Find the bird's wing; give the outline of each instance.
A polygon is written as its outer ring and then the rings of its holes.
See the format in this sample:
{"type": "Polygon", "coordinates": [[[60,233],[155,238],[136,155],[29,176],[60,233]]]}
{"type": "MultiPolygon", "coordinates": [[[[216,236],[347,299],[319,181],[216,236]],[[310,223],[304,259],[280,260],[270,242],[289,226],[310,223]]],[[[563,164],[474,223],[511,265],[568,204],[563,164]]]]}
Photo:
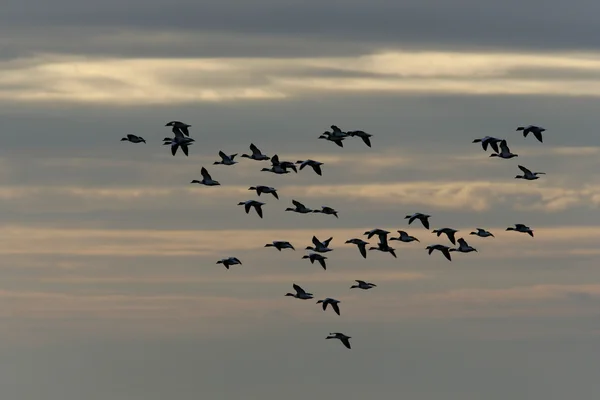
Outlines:
{"type": "Polygon", "coordinates": [[[515,227],[518,229],[527,227],[523,224],[522,224],[518,223],[520,224],[515,224],[515,227]]]}
{"type": "Polygon", "coordinates": [[[173,134],[174,132],[175,137],[178,137],[183,138],[184,136],[183,132],[176,126],[173,126],[172,129],[173,134]]]}
{"type": "Polygon", "coordinates": [[[328,247],[333,238],[334,237],[331,237],[326,240],[322,242],[325,247],[328,247]]]}
{"type": "Polygon", "coordinates": [[[340,312],[339,307],[337,303],[331,303],[332,308],[333,308],[337,315],[340,315],[340,312]]]}
{"type": "Polygon", "coordinates": [[[245,208],[245,212],[248,214],[250,210],[251,206],[251,203],[245,203],[244,206],[245,208]]]}
{"type": "Polygon", "coordinates": [[[279,200],[279,199],[278,195],[276,191],[272,191],[271,193],[275,198],[279,200]]]}
{"type": "Polygon", "coordinates": [[[224,152],[220,150],[218,154],[219,154],[219,156],[223,159],[221,160],[225,160],[229,158],[224,152]]]}
{"type": "Polygon", "coordinates": [[[318,239],[316,236],[313,236],[312,241],[313,244],[318,247],[323,245],[318,239]]]}
{"type": "Polygon", "coordinates": [[[362,256],[366,259],[367,255],[366,246],[365,244],[359,244],[357,245],[362,256]]]}
{"type": "Polygon", "coordinates": [[[427,218],[423,217],[419,218],[425,228],[428,229],[430,228],[429,222],[427,218]]]}
{"type": "Polygon", "coordinates": [[[180,145],[180,146],[185,155],[188,156],[189,152],[188,150],[188,146],[184,144],[180,145]]]}
{"type": "Polygon", "coordinates": [[[500,143],[500,148],[501,152],[505,153],[509,153],[510,151],[508,146],[506,140],[502,140],[500,143]]]}
{"type": "Polygon", "coordinates": [[[253,205],[256,211],[260,218],[263,218],[263,212],[261,206],[261,204],[255,203],[253,205]]]}
{"type": "Polygon", "coordinates": [[[212,179],[210,174],[208,172],[205,167],[202,167],[201,171],[201,175],[207,180],[211,180],[212,179]]]}
{"type": "Polygon", "coordinates": [[[279,165],[280,163],[279,158],[277,154],[276,154],[271,157],[271,162],[273,166],[279,165]]]}
{"type": "Polygon", "coordinates": [[[525,174],[532,174],[532,172],[528,169],[525,167],[521,165],[518,165],[518,168],[525,174]]]}
{"type": "Polygon", "coordinates": [[[341,139],[337,139],[339,140],[334,140],[334,141],[339,147],[343,147],[343,143],[341,139]]]}
{"type": "Polygon", "coordinates": [[[305,206],[301,203],[296,200],[292,200],[292,203],[298,208],[305,208],[305,206]]]}
{"type": "Polygon", "coordinates": [[[173,156],[175,156],[176,153],[179,147],[179,146],[176,142],[172,142],[171,145],[171,151],[173,156]]]}
{"type": "Polygon", "coordinates": [[[543,143],[542,132],[538,130],[537,130],[533,132],[534,135],[539,142],[543,143]]]}
{"type": "Polygon", "coordinates": [[[366,283],[365,281],[359,280],[355,280],[355,282],[359,283],[357,284],[361,284],[365,285],[366,283]]]}
{"type": "Polygon", "coordinates": [[[454,244],[456,244],[455,233],[456,232],[447,232],[447,235],[450,241],[454,244]]]}
{"type": "Polygon", "coordinates": [[[297,284],[293,284],[293,287],[297,293],[298,294],[304,294],[306,293],[305,290],[298,285],[297,284]]]}
{"type": "Polygon", "coordinates": [[[334,132],[338,132],[342,133],[342,130],[338,127],[334,125],[332,125],[330,126],[333,131],[334,132]]]}
{"type": "Polygon", "coordinates": [[[260,150],[253,144],[251,143],[249,147],[253,154],[257,155],[261,154],[260,150]]]}
{"type": "Polygon", "coordinates": [[[460,238],[458,240],[459,245],[463,247],[466,247],[467,245],[466,241],[464,240],[466,239],[460,238]]]}
{"type": "Polygon", "coordinates": [[[351,346],[348,338],[344,337],[345,338],[340,338],[341,341],[344,345],[346,347],[349,349],[351,349],[351,346]]]}
{"type": "Polygon", "coordinates": [[[131,134],[127,134],[127,138],[130,140],[135,140],[133,139],[139,138],[135,135],[131,134]]]}
{"type": "Polygon", "coordinates": [[[361,137],[364,143],[369,147],[371,147],[371,145],[370,138],[366,136],[363,136],[361,137]]]}
{"type": "MultiPolygon", "coordinates": [[[[313,170],[318,174],[316,175],[322,176],[322,171],[320,165],[312,165],[313,170]]],[[[302,166],[301,167],[302,169],[302,166]]]]}
{"type": "Polygon", "coordinates": [[[318,260],[323,269],[326,270],[326,267],[325,258],[319,258],[318,260]]]}
{"type": "Polygon", "coordinates": [[[444,248],[442,249],[441,250],[441,251],[448,260],[451,261],[451,256],[449,250],[450,249],[444,248]]]}
{"type": "Polygon", "coordinates": [[[180,126],[180,129],[184,135],[189,137],[189,132],[188,127],[183,125],[184,126],[180,126]]]}

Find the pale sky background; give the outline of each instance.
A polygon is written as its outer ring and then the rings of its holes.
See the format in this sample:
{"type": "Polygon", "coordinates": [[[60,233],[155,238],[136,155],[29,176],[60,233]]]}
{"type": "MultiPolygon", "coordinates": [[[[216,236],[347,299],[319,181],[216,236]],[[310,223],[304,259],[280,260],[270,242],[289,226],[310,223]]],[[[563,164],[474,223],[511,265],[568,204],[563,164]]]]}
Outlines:
{"type": "Polygon", "coordinates": [[[567,4],[537,0],[495,2],[422,0],[393,5],[386,1],[128,1],[109,0],[92,4],[73,0],[7,0],[0,14],[0,250],[3,262],[0,271],[0,394],[6,400],[107,400],[276,399],[537,400],[591,399],[600,397],[600,271],[598,264],[600,233],[600,150],[597,124],[600,105],[600,2],[579,0],[567,4]],[[310,158],[324,162],[322,178],[309,169],[283,177],[259,171],[269,164],[243,159],[233,167],[211,165],[219,151],[244,154],[252,141],[266,153],[293,161],[310,158]],[[425,251],[427,244],[446,243],[416,223],[408,227],[404,215],[418,211],[431,214],[432,228],[454,227],[480,252],[454,255],[453,263],[425,251]],[[394,243],[399,258],[372,251],[364,261],[355,246],[343,242],[375,227],[415,234],[422,243],[394,243]],[[172,156],[160,140],[171,133],[163,124],[173,119],[188,122],[195,140],[188,157],[172,156]],[[346,140],[344,149],[316,138],[332,124],[373,133],[371,150],[358,139],[346,140]],[[321,239],[333,236],[327,271],[300,258],[314,233],[321,239]],[[275,185],[282,200],[263,195],[265,219],[246,213],[236,203],[257,197],[248,186],[275,185]],[[506,138],[517,160],[493,159],[471,140],[487,135],[506,138]],[[284,213],[294,197],[312,208],[329,205],[339,210],[340,217],[284,213]],[[544,145],[514,130],[518,125],[537,124],[546,127],[544,145]],[[316,295],[315,302],[284,297],[294,281],[316,295]],[[536,182],[515,180],[519,164],[548,173],[536,182]],[[222,187],[189,185],[205,165],[222,187]],[[320,310],[316,298],[339,298],[342,316],[320,310]],[[352,351],[324,337],[337,330],[352,336],[352,351]],[[278,252],[262,246],[274,240],[290,240],[299,250],[278,252]],[[520,221],[534,228],[536,238],[503,229],[520,221]],[[244,264],[227,270],[214,262],[226,256],[238,256],[244,264]],[[372,291],[349,290],[355,278],[378,284],[372,291]],[[475,226],[491,230],[498,237],[483,239],[467,235],[475,226]],[[118,142],[128,132],[146,137],[147,145],[118,142]]]}

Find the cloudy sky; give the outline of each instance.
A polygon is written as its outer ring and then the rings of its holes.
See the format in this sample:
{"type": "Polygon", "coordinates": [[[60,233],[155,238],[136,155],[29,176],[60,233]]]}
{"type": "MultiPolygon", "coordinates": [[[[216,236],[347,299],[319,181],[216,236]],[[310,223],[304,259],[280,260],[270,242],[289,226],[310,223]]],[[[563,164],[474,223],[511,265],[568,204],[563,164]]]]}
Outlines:
{"type": "Polygon", "coordinates": [[[229,399],[348,399],[467,400],[596,398],[600,393],[598,381],[600,330],[600,212],[600,150],[597,127],[600,91],[600,2],[581,0],[562,5],[535,0],[497,2],[422,0],[395,4],[385,1],[238,0],[106,1],[94,3],[67,0],[7,0],[0,15],[0,253],[0,355],[0,391],[6,399],[90,400],[229,399]],[[308,169],[284,177],[259,171],[267,164],[242,158],[236,166],[212,166],[220,151],[244,154],[252,141],[268,154],[294,161],[309,158],[324,162],[322,178],[308,169]],[[418,211],[431,214],[432,228],[454,227],[480,252],[454,255],[452,263],[424,249],[428,244],[450,244],[417,224],[408,226],[404,216],[418,211]],[[373,228],[402,229],[419,238],[421,243],[395,243],[399,258],[371,251],[365,261],[347,240],[373,228]],[[188,157],[172,156],[160,140],[171,133],[164,123],[173,120],[189,122],[195,142],[188,157]],[[371,149],[357,139],[347,140],[344,149],[316,138],[332,124],[373,133],[371,149]],[[327,272],[301,258],[313,235],[333,238],[327,272]],[[318,297],[341,299],[341,317],[310,302],[283,297],[296,282],[318,297]],[[491,159],[473,139],[487,135],[506,138],[517,160],[491,159]],[[275,185],[281,200],[263,195],[265,218],[246,213],[236,203],[257,197],[248,186],[275,185]],[[294,198],[315,209],[326,204],[338,209],[341,217],[284,213],[294,198]],[[518,125],[539,124],[548,129],[543,144],[514,130],[518,125]],[[221,184],[220,188],[189,185],[204,165],[221,184]],[[548,173],[536,182],[514,180],[519,164],[548,173]],[[324,337],[338,330],[352,337],[352,351],[324,337]],[[262,246],[274,240],[289,240],[298,250],[278,252],[262,246]],[[228,270],[214,263],[225,256],[238,256],[244,264],[228,270]],[[535,238],[503,229],[520,222],[533,227],[535,238]],[[370,291],[349,290],[356,278],[378,284],[370,291]],[[144,136],[147,145],[118,142],[127,132],[144,136]],[[477,226],[491,230],[497,238],[477,238],[467,234],[477,226]]]}

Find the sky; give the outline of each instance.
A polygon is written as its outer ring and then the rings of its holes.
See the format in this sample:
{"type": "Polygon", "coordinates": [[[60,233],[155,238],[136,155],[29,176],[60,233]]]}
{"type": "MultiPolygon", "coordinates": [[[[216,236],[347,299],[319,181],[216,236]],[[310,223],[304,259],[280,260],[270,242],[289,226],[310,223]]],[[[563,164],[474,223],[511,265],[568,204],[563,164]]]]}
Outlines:
{"type": "Polygon", "coordinates": [[[0,392],[5,399],[89,400],[230,399],[267,400],[397,398],[409,400],[556,400],[599,397],[600,331],[600,213],[600,149],[597,126],[600,103],[600,2],[576,0],[565,9],[562,3],[531,0],[497,2],[420,0],[396,4],[385,1],[241,0],[108,1],[89,3],[65,0],[7,0],[0,15],[0,249],[0,356],[0,392]],[[287,161],[311,159],[323,162],[323,177],[308,169],[282,176],[259,171],[270,164],[241,158],[235,166],[212,165],[220,152],[246,154],[250,143],[287,161]],[[403,216],[416,212],[430,213],[431,228],[452,227],[479,252],[454,255],[451,263],[439,253],[427,254],[426,245],[451,243],[415,223],[409,226],[403,216]],[[393,243],[399,258],[372,250],[364,260],[354,246],[343,242],[374,228],[407,231],[421,242],[393,243]],[[165,124],[173,120],[188,122],[193,139],[189,157],[171,154],[161,139],[172,134],[165,124]],[[346,140],[343,148],[316,138],[331,125],[373,133],[371,149],[358,138],[346,140]],[[313,237],[333,238],[326,271],[302,258],[313,237]],[[506,139],[518,159],[494,159],[472,140],[488,135],[506,139]],[[284,212],[294,198],[312,209],[327,205],[339,210],[339,217],[284,212]],[[546,127],[543,144],[514,130],[529,123],[546,127]],[[221,186],[190,185],[204,165],[221,186]],[[236,204],[252,198],[265,202],[264,219],[236,204]],[[295,282],[316,296],[312,301],[284,297],[295,282]],[[546,174],[536,181],[516,180],[519,164],[546,174]],[[326,296],[340,300],[341,317],[315,303],[326,296]],[[325,338],[331,331],[351,335],[352,350],[325,338]],[[281,200],[247,190],[257,184],[277,187],[281,200]],[[349,289],[357,278],[378,284],[372,291],[349,289]],[[504,229],[518,222],[529,225],[536,237],[504,229]],[[263,247],[274,240],[289,240],[297,251],[263,247]],[[235,255],[244,263],[227,270],[216,260],[235,255]],[[119,142],[129,132],[146,138],[147,144],[119,142]],[[476,226],[492,231],[494,239],[468,235],[476,226]]]}

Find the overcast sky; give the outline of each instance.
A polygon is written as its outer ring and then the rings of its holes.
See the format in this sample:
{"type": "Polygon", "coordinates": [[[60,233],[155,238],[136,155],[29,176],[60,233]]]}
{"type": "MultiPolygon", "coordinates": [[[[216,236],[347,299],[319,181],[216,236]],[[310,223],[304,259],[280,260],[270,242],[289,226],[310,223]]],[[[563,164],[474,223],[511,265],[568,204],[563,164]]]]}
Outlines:
{"type": "Polygon", "coordinates": [[[465,1],[278,1],[104,1],[93,4],[72,0],[8,0],[0,13],[0,255],[0,355],[0,391],[3,399],[90,400],[307,399],[505,400],[597,399],[600,338],[600,198],[598,114],[600,107],[600,2],[582,0],[566,4],[536,0],[495,2],[465,1]],[[453,262],[424,249],[430,244],[452,245],[416,222],[409,226],[403,216],[417,212],[430,214],[432,228],[452,227],[479,252],[453,255],[453,262]],[[407,231],[421,242],[391,242],[399,257],[371,250],[366,260],[346,241],[374,228],[407,231]],[[285,161],[312,159],[324,162],[321,178],[309,168],[283,176],[259,171],[271,163],[238,158],[252,143],[285,161]],[[172,133],[165,123],[177,119],[192,125],[190,154],[172,156],[161,140],[172,133]],[[331,125],[373,133],[371,149],[358,138],[346,140],[343,148],[316,138],[331,125]],[[313,237],[333,238],[326,271],[302,258],[313,237]],[[518,159],[494,159],[472,140],[488,135],[506,139],[518,159]],[[339,211],[339,217],[284,212],[294,198],[315,209],[328,204],[339,211]],[[543,144],[514,130],[529,123],[546,127],[543,144]],[[537,181],[515,180],[519,164],[548,174],[537,181]],[[191,185],[203,165],[222,186],[191,185]],[[284,296],[296,282],[316,297],[306,302],[284,296]],[[236,204],[251,199],[264,201],[264,219],[236,204]],[[235,166],[212,165],[221,150],[239,155],[235,166]],[[340,300],[341,317],[315,303],[327,296],[340,300]],[[325,338],[330,331],[351,335],[352,350],[325,338]],[[281,200],[247,190],[257,184],[277,187],[281,200]],[[536,237],[504,230],[517,222],[531,226],[536,237]],[[289,240],[297,251],[264,248],[272,240],[289,240]],[[236,255],[244,264],[227,270],[215,262],[236,255]],[[349,289],[357,278],[379,286],[369,291],[349,289]],[[148,144],[119,142],[128,132],[143,136],[148,144]],[[494,239],[468,235],[476,226],[492,231],[494,239]]]}

